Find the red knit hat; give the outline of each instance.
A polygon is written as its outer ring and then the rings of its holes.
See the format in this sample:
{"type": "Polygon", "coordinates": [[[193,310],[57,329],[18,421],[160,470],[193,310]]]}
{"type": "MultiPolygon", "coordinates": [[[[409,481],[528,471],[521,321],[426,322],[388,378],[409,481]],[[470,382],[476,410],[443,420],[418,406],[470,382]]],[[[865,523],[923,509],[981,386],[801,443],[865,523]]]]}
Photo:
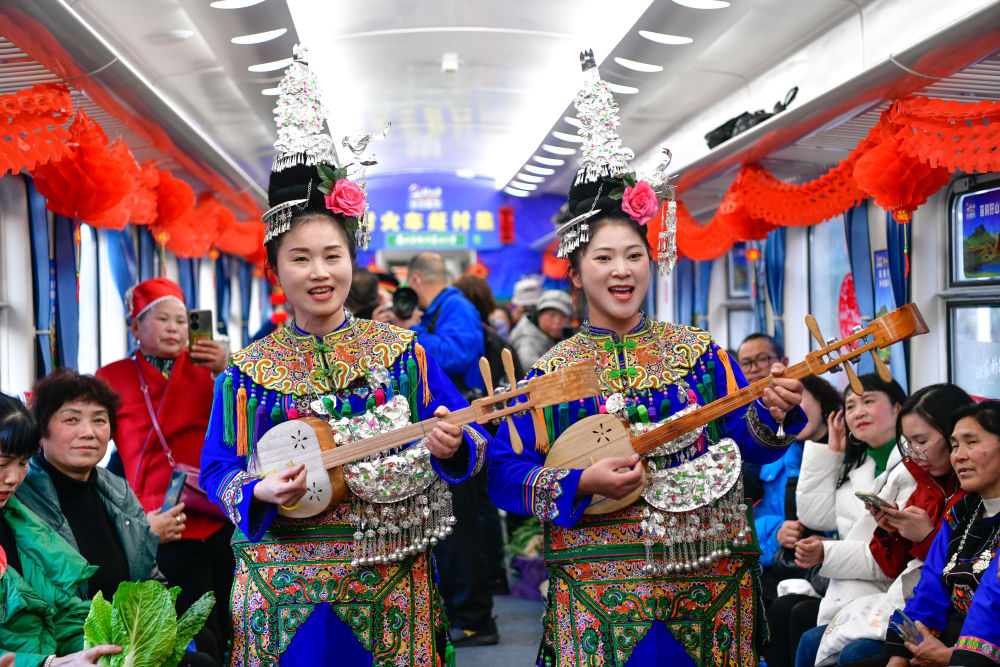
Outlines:
{"type": "Polygon", "coordinates": [[[153,278],[139,283],[128,290],[126,297],[129,319],[134,322],[145,312],[157,303],[165,299],[175,298],[184,306],[184,293],[177,284],[167,278],[153,278]]]}

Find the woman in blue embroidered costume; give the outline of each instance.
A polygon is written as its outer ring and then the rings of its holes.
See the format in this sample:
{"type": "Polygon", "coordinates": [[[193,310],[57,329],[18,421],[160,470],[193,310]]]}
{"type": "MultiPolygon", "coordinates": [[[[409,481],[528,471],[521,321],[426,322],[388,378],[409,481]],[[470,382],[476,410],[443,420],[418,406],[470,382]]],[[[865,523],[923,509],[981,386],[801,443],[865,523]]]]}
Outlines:
{"type": "Polygon", "coordinates": [[[773,384],[760,401],[722,417],[698,433],[681,436],[687,444],[672,454],[656,450],[647,457],[650,481],[640,499],[621,510],[603,515],[583,515],[595,494],[620,500],[642,484],[639,456],[603,459],[585,470],[544,467],[548,448],[572,423],[597,413],[614,413],[629,422],[634,433],[650,429],[660,420],[709,402],[746,384],[741,372],[703,330],[650,320],[640,309],[649,286],[651,252],[642,225],[658,213],[660,198],[668,200],[658,258],[665,261],[675,252],[671,237],[672,190],[661,176],[639,181],[630,169],[632,154],[616,136],[617,109],[590,56],[584,54],[585,84],[576,102],[585,142],[580,171],[568,197],[571,220],[560,227],[560,253],[571,261],[570,280],[586,297],[590,312],[581,332],[548,351],[527,374],[530,378],[582,360],[596,360],[603,395],[544,410],[545,433],[536,434],[530,415],[513,421],[525,450],[515,454],[506,424],[494,439],[489,472],[490,495],[506,511],[537,516],[543,523],[549,590],[539,665],[726,665],[755,667],[764,624],[759,605],[758,552],[743,497],[738,454],[762,463],[781,457],[791,437],[806,421],[798,405],[802,391],[800,382],[781,377],[783,367],[775,366],[773,384]],[[705,477],[717,491],[703,492],[705,477]]]}
{"type": "Polygon", "coordinates": [[[438,423],[423,442],[344,466],[349,491],[344,502],[308,519],[279,515],[278,508],[293,509],[315,489],[307,487],[303,466],[257,472],[255,445],[276,424],[302,417],[318,417],[331,425],[337,443],[346,444],[468,405],[410,331],[354,317],[342,307],[350,289],[355,245],[367,246],[365,192],[334,160],[331,138],[325,134],[314,79],[305,64],[295,61],[280,84],[277,154],[269,188],[270,209],[264,216],[269,267],[294,308],[296,321],[232,356],[232,364],[216,383],[213,410],[202,458],[201,485],[238,527],[232,540],[237,565],[231,605],[235,633],[231,665],[438,665],[447,648],[447,626],[435,590],[428,549],[451,530],[450,498],[443,480],[458,482],[479,470],[484,459],[486,438],[480,428],[438,423]]]}

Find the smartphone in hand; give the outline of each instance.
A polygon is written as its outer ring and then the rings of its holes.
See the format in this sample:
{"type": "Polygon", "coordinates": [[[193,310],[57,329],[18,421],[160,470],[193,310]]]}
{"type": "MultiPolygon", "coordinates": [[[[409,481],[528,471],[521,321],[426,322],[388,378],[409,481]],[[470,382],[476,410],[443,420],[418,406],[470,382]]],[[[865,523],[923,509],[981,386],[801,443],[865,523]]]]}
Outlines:
{"type": "Polygon", "coordinates": [[[902,610],[896,610],[890,618],[890,627],[898,633],[904,641],[916,644],[921,644],[923,638],[914,621],[902,610]]]}
{"type": "Polygon", "coordinates": [[[189,338],[189,346],[193,348],[195,341],[201,339],[213,340],[213,314],[211,310],[192,310],[188,312],[189,338]]]}
{"type": "Polygon", "coordinates": [[[161,512],[165,512],[177,505],[180,501],[180,497],[184,487],[187,477],[187,473],[174,469],[170,478],[161,510],[161,512]]]}
{"type": "Polygon", "coordinates": [[[885,500],[873,493],[855,492],[855,495],[863,501],[866,505],[874,507],[878,509],[895,509],[892,503],[885,500]]]}

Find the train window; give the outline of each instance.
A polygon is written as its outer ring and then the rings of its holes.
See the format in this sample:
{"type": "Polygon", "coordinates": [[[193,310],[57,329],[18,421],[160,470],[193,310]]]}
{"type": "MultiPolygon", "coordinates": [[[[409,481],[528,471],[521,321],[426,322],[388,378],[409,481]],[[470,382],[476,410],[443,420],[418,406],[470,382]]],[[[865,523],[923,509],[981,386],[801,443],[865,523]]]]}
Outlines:
{"type": "MultiPolygon", "coordinates": [[[[843,334],[841,323],[847,320],[844,316],[855,302],[853,281],[847,249],[842,215],[809,227],[809,312],[815,316],[821,331],[827,336],[843,334]]],[[[811,349],[817,349],[816,341],[811,338],[811,349]]]]}
{"type": "Polygon", "coordinates": [[[1000,186],[960,194],[953,197],[950,220],[951,280],[952,286],[963,285],[994,284],[1000,282],[1000,186]]]}
{"type": "Polygon", "coordinates": [[[80,224],[80,232],[78,289],[79,327],[79,342],[76,368],[82,373],[94,373],[100,366],[99,350],[101,314],[99,310],[100,299],[99,290],[99,269],[96,232],[90,225],[80,224]]]}
{"type": "Polygon", "coordinates": [[[1000,397],[1000,301],[948,303],[949,355],[949,380],[960,386],[972,395],[982,397],[1000,397]]]}
{"type": "Polygon", "coordinates": [[[31,261],[27,198],[24,180],[18,176],[8,176],[0,179],[0,390],[11,395],[28,390],[35,379],[35,351],[34,334],[35,328],[31,261]]]}

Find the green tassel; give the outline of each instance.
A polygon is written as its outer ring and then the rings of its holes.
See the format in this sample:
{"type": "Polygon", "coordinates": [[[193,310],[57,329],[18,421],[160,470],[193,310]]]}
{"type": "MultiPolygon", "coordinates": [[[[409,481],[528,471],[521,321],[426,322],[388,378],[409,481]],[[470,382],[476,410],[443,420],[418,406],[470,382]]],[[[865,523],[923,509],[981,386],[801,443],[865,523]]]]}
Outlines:
{"type": "Polygon", "coordinates": [[[409,389],[407,393],[407,398],[410,405],[411,415],[411,421],[415,422],[419,420],[418,414],[419,410],[418,401],[419,386],[418,369],[415,358],[411,355],[406,362],[406,375],[408,379],[409,389]]]}
{"type": "Polygon", "coordinates": [[[456,653],[455,649],[453,645],[450,641],[447,641],[444,656],[446,665],[449,667],[456,667],[456,653]]]}
{"type": "Polygon", "coordinates": [[[371,412],[375,410],[377,406],[374,396],[372,396],[367,399],[365,408],[366,412],[371,412]]]}
{"type": "Polygon", "coordinates": [[[248,433],[247,437],[248,445],[252,447],[256,440],[256,413],[259,402],[256,394],[251,394],[247,404],[247,419],[248,433]]]}
{"type": "Polygon", "coordinates": [[[569,403],[561,403],[558,407],[558,421],[560,433],[565,431],[569,426],[569,403]]]}
{"type": "Polygon", "coordinates": [[[353,415],[353,411],[350,403],[349,396],[343,400],[343,405],[341,411],[342,417],[348,418],[353,415]]]}
{"type": "Polygon", "coordinates": [[[715,400],[715,395],[713,379],[712,375],[706,373],[702,375],[702,379],[700,384],[701,388],[701,392],[706,402],[711,402],[715,400]]]}
{"type": "Polygon", "coordinates": [[[222,385],[224,417],[224,441],[227,446],[234,447],[236,442],[235,428],[234,399],[232,376],[227,373],[222,385]]]}
{"type": "Polygon", "coordinates": [[[589,416],[589,412],[585,407],[581,405],[578,409],[577,414],[577,420],[583,419],[589,416]]]}
{"type": "Polygon", "coordinates": [[[635,405],[630,404],[626,406],[626,410],[628,417],[629,422],[635,424],[639,419],[638,411],[635,405]]]}
{"type": "Polygon", "coordinates": [[[282,398],[278,397],[275,402],[273,406],[270,414],[270,418],[273,425],[278,425],[281,421],[282,417],[281,404],[281,399],[282,398]]]}
{"type": "Polygon", "coordinates": [[[341,419],[341,412],[337,409],[335,401],[328,396],[324,396],[321,400],[324,407],[329,415],[337,419],[341,419]]]}
{"type": "Polygon", "coordinates": [[[553,417],[552,406],[544,407],[543,415],[544,413],[544,420],[546,425],[547,435],[549,443],[555,442],[555,426],[553,417]]]}
{"type": "Polygon", "coordinates": [[[664,419],[668,417],[673,413],[672,409],[671,402],[668,396],[664,395],[664,397],[661,401],[658,413],[660,420],[664,419]]]}
{"type": "Polygon", "coordinates": [[[399,394],[408,400],[409,398],[409,390],[410,386],[409,377],[404,373],[399,376],[398,386],[395,393],[399,394]]]}
{"type": "Polygon", "coordinates": [[[649,424],[650,420],[648,410],[645,405],[640,404],[637,408],[637,412],[640,420],[643,424],[649,424]]]}

